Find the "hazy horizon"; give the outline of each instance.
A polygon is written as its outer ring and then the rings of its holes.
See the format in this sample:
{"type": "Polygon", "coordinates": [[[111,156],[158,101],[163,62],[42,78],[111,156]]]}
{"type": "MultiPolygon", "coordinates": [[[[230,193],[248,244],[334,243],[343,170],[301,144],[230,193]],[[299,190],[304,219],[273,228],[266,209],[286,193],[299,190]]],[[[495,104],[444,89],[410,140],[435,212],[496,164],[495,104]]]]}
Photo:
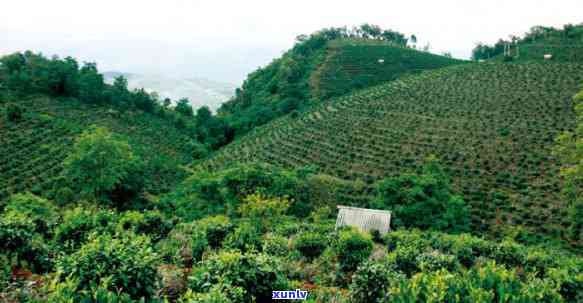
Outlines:
{"type": "Polygon", "coordinates": [[[351,26],[367,22],[402,32],[407,35],[416,34],[419,38],[419,45],[431,44],[431,51],[435,53],[451,52],[456,58],[468,58],[476,42],[492,43],[511,34],[522,34],[534,25],[561,26],[566,23],[582,23],[583,4],[577,0],[545,1],[491,1],[487,3],[451,0],[427,3],[419,0],[408,1],[401,3],[375,3],[369,0],[356,2],[340,1],[331,3],[300,0],[292,3],[253,1],[238,3],[176,0],[162,1],[101,1],[88,8],[87,3],[68,0],[12,2],[3,4],[3,9],[0,13],[0,54],[28,49],[48,55],[73,56],[82,61],[97,62],[100,70],[144,74],[163,74],[175,77],[193,77],[240,85],[248,73],[266,64],[292,46],[297,35],[310,33],[325,27],[351,26]]]}

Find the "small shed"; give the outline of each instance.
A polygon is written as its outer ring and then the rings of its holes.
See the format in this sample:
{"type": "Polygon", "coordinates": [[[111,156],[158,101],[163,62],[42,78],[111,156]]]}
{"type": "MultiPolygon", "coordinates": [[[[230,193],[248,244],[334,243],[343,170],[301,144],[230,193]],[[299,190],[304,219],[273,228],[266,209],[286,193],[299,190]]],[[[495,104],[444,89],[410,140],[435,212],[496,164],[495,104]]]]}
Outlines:
{"type": "Polygon", "coordinates": [[[340,205],[336,207],[339,209],[336,225],[336,229],[342,226],[354,226],[360,228],[361,230],[369,232],[373,230],[377,230],[384,235],[390,231],[391,211],[360,208],[340,205]]]}

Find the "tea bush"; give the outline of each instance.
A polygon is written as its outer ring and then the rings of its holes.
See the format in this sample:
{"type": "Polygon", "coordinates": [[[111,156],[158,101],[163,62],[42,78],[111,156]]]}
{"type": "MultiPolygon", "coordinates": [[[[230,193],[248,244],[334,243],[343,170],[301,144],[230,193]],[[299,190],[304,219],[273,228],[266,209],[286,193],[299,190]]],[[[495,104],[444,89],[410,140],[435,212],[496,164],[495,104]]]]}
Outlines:
{"type": "Polygon", "coordinates": [[[311,260],[321,255],[323,251],[324,251],[328,244],[328,240],[322,235],[318,233],[312,232],[302,232],[294,239],[293,244],[294,248],[300,252],[303,256],[311,260]]]}
{"type": "Polygon", "coordinates": [[[103,210],[91,210],[78,207],[64,212],[62,222],[56,228],[54,237],[57,244],[69,251],[77,248],[87,241],[90,233],[94,232],[102,234],[105,233],[114,233],[115,229],[115,224],[117,220],[117,216],[113,211],[103,210]]]}
{"type": "Polygon", "coordinates": [[[164,217],[164,215],[158,211],[147,211],[143,212],[133,211],[128,211],[121,215],[118,222],[118,230],[127,231],[132,231],[133,233],[148,235],[155,243],[165,237],[172,228],[172,222],[164,217]]]}
{"type": "Polygon", "coordinates": [[[400,273],[386,262],[365,261],[364,263],[360,265],[352,277],[352,281],[349,287],[349,297],[353,303],[386,302],[389,296],[390,288],[398,284],[400,281],[405,279],[404,275],[400,273]]]}
{"type": "Polygon", "coordinates": [[[6,119],[11,122],[17,122],[21,120],[25,111],[23,108],[17,105],[12,104],[6,108],[6,119]]]}
{"type": "Polygon", "coordinates": [[[228,234],[233,230],[234,226],[232,225],[227,217],[218,215],[220,216],[213,216],[207,217],[196,222],[204,231],[206,235],[207,240],[209,244],[212,248],[217,248],[221,247],[222,243],[228,234]]]}
{"type": "Polygon", "coordinates": [[[279,257],[287,255],[289,252],[288,242],[289,242],[288,238],[275,234],[268,234],[264,235],[262,242],[262,250],[264,254],[275,256],[279,256],[279,257]]]}
{"type": "Polygon", "coordinates": [[[50,236],[50,232],[58,221],[59,218],[56,207],[50,202],[45,199],[29,193],[25,193],[21,194],[17,194],[10,197],[5,208],[7,212],[11,211],[22,214],[32,219],[35,225],[35,232],[41,233],[45,236],[50,236]]]}
{"type": "Polygon", "coordinates": [[[359,231],[350,229],[351,230],[345,230],[340,232],[334,248],[337,255],[341,271],[346,273],[354,271],[362,261],[366,260],[371,255],[373,248],[373,242],[370,236],[359,231]]]}
{"type": "Polygon", "coordinates": [[[208,292],[212,286],[221,283],[225,283],[233,287],[240,287],[246,291],[243,300],[234,302],[268,302],[271,300],[272,290],[281,290],[288,289],[288,282],[286,277],[282,272],[280,260],[274,257],[262,254],[254,253],[243,254],[239,252],[221,252],[200,263],[193,271],[189,279],[190,288],[195,292],[208,292]]]}
{"type": "Polygon", "coordinates": [[[260,233],[255,225],[250,223],[244,222],[237,227],[234,231],[227,236],[224,242],[224,247],[230,249],[234,249],[238,250],[242,252],[246,252],[252,250],[259,250],[261,247],[261,238],[260,233]]]}
{"type": "Polygon", "coordinates": [[[204,229],[199,225],[195,223],[181,223],[174,228],[157,246],[162,256],[166,261],[186,267],[191,267],[194,262],[201,260],[204,252],[208,249],[209,245],[204,229]]]}
{"type": "Polygon", "coordinates": [[[77,251],[58,260],[57,265],[58,278],[64,282],[68,276],[79,281],[75,291],[89,290],[103,283],[107,289],[114,291],[120,288],[134,299],[144,298],[149,299],[153,297],[158,286],[159,280],[157,269],[159,260],[157,254],[152,249],[150,241],[147,237],[134,235],[130,233],[114,237],[107,235],[100,235],[92,238],[77,251]]]}
{"type": "MultiPolygon", "coordinates": [[[[38,273],[42,273],[51,269],[53,265],[51,253],[51,247],[47,246],[47,241],[41,235],[36,232],[36,225],[34,220],[24,214],[14,211],[10,211],[0,216],[0,250],[3,255],[2,260],[9,263],[4,265],[19,268],[29,269],[38,273]]],[[[0,269],[5,271],[5,268],[0,269]]]]}

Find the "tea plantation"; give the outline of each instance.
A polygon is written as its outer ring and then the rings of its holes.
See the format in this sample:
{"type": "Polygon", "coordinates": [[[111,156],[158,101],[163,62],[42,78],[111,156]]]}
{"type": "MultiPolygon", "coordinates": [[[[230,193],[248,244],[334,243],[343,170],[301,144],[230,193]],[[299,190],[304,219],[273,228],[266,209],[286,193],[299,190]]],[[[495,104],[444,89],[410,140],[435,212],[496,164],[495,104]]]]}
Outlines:
{"type": "Polygon", "coordinates": [[[341,204],[366,205],[372,194],[372,185],[379,179],[417,169],[424,158],[433,153],[447,167],[453,179],[454,188],[470,203],[474,231],[491,230],[494,225],[523,225],[544,234],[560,237],[569,223],[564,206],[560,199],[559,164],[551,154],[554,139],[560,132],[573,129],[575,124],[572,99],[583,80],[583,65],[564,63],[533,63],[517,64],[483,63],[454,66],[407,77],[346,96],[331,100],[303,113],[284,117],[254,131],[220,151],[201,166],[212,169],[243,161],[263,161],[285,167],[316,165],[320,172],[353,182],[354,186],[342,186],[335,194],[341,204]]]}
{"type": "Polygon", "coordinates": [[[70,151],[73,143],[78,135],[92,125],[106,127],[115,133],[126,137],[135,153],[155,168],[148,182],[149,190],[154,193],[165,191],[182,179],[185,173],[178,165],[190,163],[191,158],[189,149],[192,139],[167,120],[155,116],[139,110],[122,112],[113,107],[91,105],[74,100],[58,99],[42,96],[36,96],[0,101],[0,110],[2,114],[0,120],[0,201],[6,199],[10,194],[27,191],[51,197],[55,195],[54,191],[64,184],[59,184],[63,161],[70,151]],[[13,103],[26,109],[22,119],[16,122],[8,121],[5,113],[13,103]]]}
{"type": "Polygon", "coordinates": [[[383,41],[360,40],[356,39],[342,39],[328,42],[327,55],[323,62],[311,76],[311,85],[312,95],[319,99],[326,99],[348,93],[357,89],[365,88],[396,79],[405,75],[452,65],[464,63],[463,61],[416,50],[408,47],[399,47],[383,41]]]}

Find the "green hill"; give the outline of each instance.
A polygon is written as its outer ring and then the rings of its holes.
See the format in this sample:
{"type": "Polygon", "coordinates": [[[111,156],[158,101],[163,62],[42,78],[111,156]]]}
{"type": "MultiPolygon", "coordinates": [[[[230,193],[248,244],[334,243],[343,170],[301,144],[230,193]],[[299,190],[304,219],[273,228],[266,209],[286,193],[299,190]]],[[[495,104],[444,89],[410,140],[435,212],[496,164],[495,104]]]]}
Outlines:
{"type": "Polygon", "coordinates": [[[551,60],[562,62],[583,62],[583,25],[575,25],[567,24],[562,29],[550,27],[538,26],[533,27],[522,37],[512,37],[510,41],[501,39],[492,46],[480,44],[473,50],[473,55],[474,59],[492,59],[498,61],[506,60],[519,61],[523,62],[530,61],[545,61],[544,55],[553,55],[551,60]]]}
{"type": "Polygon", "coordinates": [[[323,100],[348,93],[356,89],[362,89],[412,73],[463,63],[463,61],[418,51],[408,47],[408,39],[400,33],[387,31],[376,34],[364,34],[361,29],[332,28],[319,31],[309,36],[299,37],[294,47],[268,65],[257,70],[250,74],[236,94],[234,98],[222,105],[218,112],[234,130],[237,136],[243,134],[255,127],[269,122],[274,119],[298,110],[302,110],[323,100]]]}
{"type": "Polygon", "coordinates": [[[416,50],[408,47],[400,47],[381,41],[353,39],[329,41],[326,51],[326,59],[311,76],[311,94],[320,100],[342,95],[357,89],[367,88],[387,81],[394,80],[402,76],[427,70],[463,63],[463,61],[416,50]]]}
{"type": "Polygon", "coordinates": [[[475,230],[486,230],[495,225],[509,224],[524,225],[543,233],[560,236],[569,223],[560,198],[559,165],[550,150],[558,133],[574,128],[575,119],[571,99],[583,81],[583,65],[563,63],[482,63],[456,66],[421,73],[325,102],[302,114],[284,117],[257,129],[220,151],[202,166],[208,168],[226,167],[235,162],[263,161],[285,167],[317,165],[320,172],[353,182],[353,186],[343,185],[335,194],[339,204],[365,205],[370,197],[373,183],[382,178],[418,168],[426,156],[434,154],[448,167],[455,187],[471,205],[472,221],[475,230]]]}
{"type": "Polygon", "coordinates": [[[155,193],[167,190],[186,174],[178,165],[190,163],[190,148],[193,140],[167,120],[139,110],[127,111],[122,113],[114,108],[106,106],[92,105],[72,100],[57,99],[44,96],[35,96],[14,100],[0,100],[0,201],[13,193],[28,191],[52,197],[58,187],[63,161],[70,151],[76,137],[91,125],[106,127],[115,133],[126,137],[132,148],[151,167],[148,191],[155,193]],[[6,119],[5,111],[14,103],[27,109],[21,121],[13,122],[6,119]]]}

